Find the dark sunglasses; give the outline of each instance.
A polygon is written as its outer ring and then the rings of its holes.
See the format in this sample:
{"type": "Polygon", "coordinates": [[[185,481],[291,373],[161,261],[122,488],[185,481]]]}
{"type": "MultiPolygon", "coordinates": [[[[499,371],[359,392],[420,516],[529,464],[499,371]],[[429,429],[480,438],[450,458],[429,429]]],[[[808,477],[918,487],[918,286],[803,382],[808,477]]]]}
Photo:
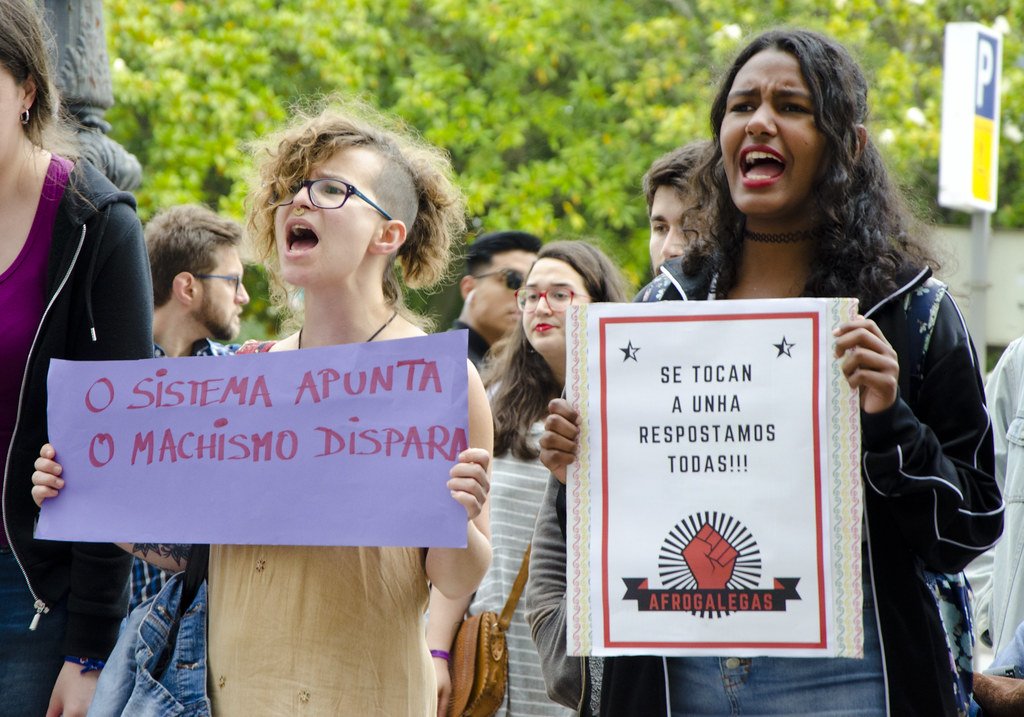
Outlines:
{"type": "Polygon", "coordinates": [[[502,276],[505,286],[509,289],[514,291],[519,289],[522,285],[524,280],[523,274],[517,270],[509,268],[502,268],[490,272],[474,275],[474,278],[480,279],[498,275],[502,276]]]}

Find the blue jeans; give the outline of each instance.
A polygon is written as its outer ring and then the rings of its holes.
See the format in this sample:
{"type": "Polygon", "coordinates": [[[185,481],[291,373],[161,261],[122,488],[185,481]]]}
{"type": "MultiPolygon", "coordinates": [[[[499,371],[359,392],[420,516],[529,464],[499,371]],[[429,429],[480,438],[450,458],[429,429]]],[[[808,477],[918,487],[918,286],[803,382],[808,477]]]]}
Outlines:
{"type": "Polygon", "coordinates": [[[695,717],[706,715],[813,715],[824,717],[874,717],[886,714],[881,648],[870,585],[866,582],[864,600],[864,658],[788,658],[770,657],[736,658],[701,657],[668,659],[669,687],[673,717],[695,717]]]}
{"type": "Polygon", "coordinates": [[[182,616],[166,666],[157,669],[171,635],[173,623],[172,616],[177,614],[184,574],[180,573],[171,577],[155,597],[143,603],[130,614],[106,666],[101,674],[88,717],[128,715],[132,717],[210,717],[211,707],[206,691],[206,640],[207,606],[205,582],[200,588],[191,606],[182,616]]]}
{"type": "Polygon", "coordinates": [[[0,549],[0,717],[42,717],[46,712],[55,681],[64,663],[61,647],[67,622],[67,612],[63,601],[41,616],[36,630],[30,632],[29,627],[35,614],[34,601],[21,570],[9,549],[0,549]]]}

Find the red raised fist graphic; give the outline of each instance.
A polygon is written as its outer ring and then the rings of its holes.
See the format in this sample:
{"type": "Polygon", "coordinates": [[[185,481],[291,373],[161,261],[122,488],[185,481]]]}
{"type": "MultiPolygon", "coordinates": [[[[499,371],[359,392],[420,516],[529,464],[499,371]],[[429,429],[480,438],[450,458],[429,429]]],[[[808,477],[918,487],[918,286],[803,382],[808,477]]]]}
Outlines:
{"type": "Polygon", "coordinates": [[[707,590],[725,588],[733,573],[738,551],[710,525],[705,523],[694,537],[682,550],[683,558],[697,582],[698,589],[707,590]]]}

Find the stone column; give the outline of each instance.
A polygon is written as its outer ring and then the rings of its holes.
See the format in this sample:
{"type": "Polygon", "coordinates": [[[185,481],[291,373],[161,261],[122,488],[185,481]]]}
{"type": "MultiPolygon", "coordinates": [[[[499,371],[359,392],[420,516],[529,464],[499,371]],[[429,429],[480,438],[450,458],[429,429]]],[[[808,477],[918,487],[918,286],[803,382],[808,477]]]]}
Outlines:
{"type": "Polygon", "coordinates": [[[103,25],[103,0],[41,0],[46,19],[55,37],[58,51],[57,66],[57,83],[69,112],[83,125],[79,134],[82,155],[102,171],[119,188],[130,191],[136,189],[141,183],[142,169],[137,158],[107,136],[111,128],[104,118],[105,111],[114,103],[105,35],[103,25]]]}

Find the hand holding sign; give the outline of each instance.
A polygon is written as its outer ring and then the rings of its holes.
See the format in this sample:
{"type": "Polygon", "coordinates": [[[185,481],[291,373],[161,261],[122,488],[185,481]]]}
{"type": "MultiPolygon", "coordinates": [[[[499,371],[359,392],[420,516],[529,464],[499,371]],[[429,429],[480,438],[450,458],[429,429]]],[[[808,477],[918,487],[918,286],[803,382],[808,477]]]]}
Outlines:
{"type": "Polygon", "coordinates": [[[580,429],[578,425],[580,419],[579,415],[565,399],[557,398],[548,403],[549,414],[544,423],[544,432],[539,441],[541,449],[539,457],[544,466],[562,483],[566,483],[566,467],[576,460],[580,429]]]}
{"type": "Polygon", "coordinates": [[[63,467],[55,460],[56,452],[52,445],[47,443],[40,449],[40,456],[34,463],[34,471],[32,477],[33,488],[31,492],[33,499],[37,506],[41,507],[45,500],[56,497],[64,485],[64,480],[60,476],[63,467]]]}
{"type": "Polygon", "coordinates": [[[473,520],[480,515],[489,492],[490,484],[488,473],[490,461],[490,453],[486,450],[475,448],[468,448],[459,455],[459,461],[450,471],[450,479],[447,486],[451,491],[452,497],[466,509],[468,519],[473,520]]]}
{"type": "Polygon", "coordinates": [[[696,581],[698,588],[703,590],[724,589],[732,576],[738,554],[737,550],[709,524],[705,523],[694,537],[682,550],[683,557],[696,581]]]}
{"type": "Polygon", "coordinates": [[[853,321],[843,323],[834,330],[833,334],[836,338],[834,353],[841,361],[842,370],[852,388],[859,390],[861,407],[868,414],[878,413],[891,407],[895,401],[898,393],[899,364],[896,353],[874,321],[858,315],[853,321]]]}

